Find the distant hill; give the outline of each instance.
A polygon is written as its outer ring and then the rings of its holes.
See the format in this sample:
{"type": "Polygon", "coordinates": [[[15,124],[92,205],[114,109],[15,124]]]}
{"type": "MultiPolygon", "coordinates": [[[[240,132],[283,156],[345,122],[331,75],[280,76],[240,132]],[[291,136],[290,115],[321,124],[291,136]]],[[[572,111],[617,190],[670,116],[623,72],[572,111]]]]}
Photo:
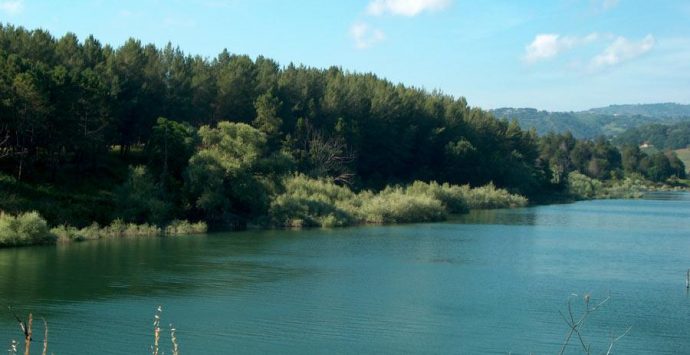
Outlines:
{"type": "Polygon", "coordinates": [[[659,103],[655,104],[646,104],[624,105],[612,105],[605,107],[591,109],[585,112],[596,114],[620,116],[634,116],[638,115],[647,117],[662,118],[677,117],[675,118],[686,117],[690,117],[690,105],[685,105],[674,103],[659,103]]]}
{"type": "Polygon", "coordinates": [[[640,145],[644,143],[648,143],[658,149],[665,150],[669,149],[674,150],[686,148],[690,143],[690,120],[688,121],[670,125],[656,124],[651,124],[638,127],[632,128],[615,137],[612,141],[618,145],[640,145]]]}
{"type": "Polygon", "coordinates": [[[531,108],[500,108],[491,111],[497,118],[516,119],[523,128],[535,128],[539,134],[554,132],[561,133],[569,130],[576,138],[592,138],[600,135],[613,136],[619,135],[629,129],[651,124],[658,124],[667,125],[690,121],[690,105],[684,105],[672,103],[662,103],[658,104],[622,105],[615,105],[576,112],[556,112],[542,111],[531,108]]]}

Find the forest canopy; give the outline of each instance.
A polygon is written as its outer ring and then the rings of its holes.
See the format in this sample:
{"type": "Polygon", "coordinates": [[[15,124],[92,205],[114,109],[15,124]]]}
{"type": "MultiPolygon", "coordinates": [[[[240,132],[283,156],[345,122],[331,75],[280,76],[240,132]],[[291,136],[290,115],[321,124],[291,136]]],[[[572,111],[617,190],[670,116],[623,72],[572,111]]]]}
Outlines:
{"type": "Polygon", "coordinates": [[[188,54],[170,44],[162,48],[131,39],[116,49],[90,36],[81,40],[71,32],[58,39],[45,31],[0,24],[0,190],[8,196],[0,207],[13,213],[31,206],[48,215],[51,223],[86,224],[94,220],[106,223],[113,219],[161,224],[179,218],[237,223],[267,218],[272,199],[284,192],[286,177],[299,176],[360,191],[381,191],[388,186],[437,181],[456,185],[493,186],[531,197],[565,189],[566,174],[576,170],[598,180],[616,178],[624,172],[625,157],[606,140],[578,141],[568,135],[551,135],[541,140],[534,130],[524,131],[515,121],[499,120],[487,111],[469,106],[465,99],[393,83],[368,73],[352,73],[337,67],[320,69],[291,64],[284,66],[264,57],[251,58],[224,50],[212,59],[188,54]],[[49,211],[68,200],[79,212],[49,211]],[[49,195],[53,199],[41,205],[41,198],[49,195]]]}

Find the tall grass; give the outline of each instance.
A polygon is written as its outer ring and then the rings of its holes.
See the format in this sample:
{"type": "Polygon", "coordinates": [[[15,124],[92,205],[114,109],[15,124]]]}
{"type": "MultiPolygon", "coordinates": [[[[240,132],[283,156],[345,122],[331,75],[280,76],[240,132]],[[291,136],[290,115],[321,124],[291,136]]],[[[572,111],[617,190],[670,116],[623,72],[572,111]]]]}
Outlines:
{"type": "Polygon", "coordinates": [[[184,220],[174,220],[167,225],[164,230],[165,235],[170,236],[186,235],[203,234],[207,232],[208,228],[207,224],[204,222],[198,222],[194,223],[184,220]]]}
{"type": "Polygon", "coordinates": [[[284,192],[276,196],[270,204],[269,214],[273,224],[285,227],[333,227],[350,225],[356,223],[356,219],[352,212],[352,204],[356,196],[350,189],[322,180],[312,179],[300,174],[284,179],[284,192]]]}
{"type": "Polygon", "coordinates": [[[447,210],[442,202],[431,195],[427,194],[416,194],[406,189],[398,187],[396,188],[387,188],[377,194],[371,195],[363,199],[361,208],[356,210],[359,220],[365,223],[378,224],[407,223],[440,221],[446,218],[447,210]]]}
{"type": "Polygon", "coordinates": [[[269,211],[270,218],[274,225],[285,227],[334,227],[358,224],[381,224],[427,222],[444,220],[448,214],[467,212],[470,209],[516,207],[526,205],[528,201],[524,197],[512,194],[491,184],[480,188],[471,188],[467,185],[463,186],[445,184],[416,182],[407,187],[389,187],[377,193],[366,191],[355,193],[348,188],[323,180],[312,179],[302,175],[294,175],[283,180],[284,191],[273,198],[269,211]]]}
{"type": "Polygon", "coordinates": [[[595,179],[590,178],[587,176],[577,172],[571,172],[568,176],[568,192],[573,196],[580,199],[587,199],[638,198],[642,197],[645,192],[669,189],[669,187],[655,184],[638,175],[631,175],[622,180],[613,180],[605,182],[595,179]]]}
{"type": "Polygon", "coordinates": [[[33,211],[31,212],[21,213],[17,215],[12,215],[0,212],[0,247],[7,247],[54,243],[56,239],[50,232],[46,220],[42,218],[38,212],[33,211]]]}
{"type": "Polygon", "coordinates": [[[67,242],[93,240],[111,238],[139,237],[189,235],[206,233],[207,229],[206,223],[202,222],[193,223],[186,221],[175,220],[163,228],[154,225],[126,223],[121,220],[117,219],[107,226],[100,226],[97,222],[80,229],[68,225],[64,225],[52,228],[50,232],[57,237],[58,242],[67,242]]]}
{"type": "Polygon", "coordinates": [[[490,184],[480,187],[470,189],[467,185],[463,186],[466,190],[465,199],[467,206],[471,209],[485,209],[508,208],[525,207],[528,203],[528,199],[520,195],[512,194],[508,191],[504,189],[496,188],[491,182],[490,184]]]}

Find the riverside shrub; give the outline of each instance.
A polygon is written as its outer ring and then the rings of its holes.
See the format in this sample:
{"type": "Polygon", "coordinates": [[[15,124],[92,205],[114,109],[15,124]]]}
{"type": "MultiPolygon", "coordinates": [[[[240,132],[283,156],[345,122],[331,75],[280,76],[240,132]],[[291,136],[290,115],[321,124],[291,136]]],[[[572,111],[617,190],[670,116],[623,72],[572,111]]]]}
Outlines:
{"type": "Polygon", "coordinates": [[[22,246],[27,245],[55,243],[56,237],[50,233],[46,220],[42,218],[38,212],[33,211],[31,212],[21,213],[17,215],[11,215],[0,212],[0,247],[22,246]]]}

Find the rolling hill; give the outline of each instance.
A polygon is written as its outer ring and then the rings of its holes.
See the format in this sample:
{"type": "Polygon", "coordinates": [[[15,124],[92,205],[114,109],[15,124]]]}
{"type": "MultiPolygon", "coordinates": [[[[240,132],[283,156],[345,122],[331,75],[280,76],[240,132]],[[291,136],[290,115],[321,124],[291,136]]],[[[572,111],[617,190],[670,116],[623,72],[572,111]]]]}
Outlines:
{"type": "Polygon", "coordinates": [[[684,122],[690,122],[690,105],[684,105],[673,103],[660,103],[658,104],[621,105],[615,105],[576,112],[552,112],[539,110],[532,108],[501,108],[490,111],[497,117],[511,120],[516,119],[524,129],[535,128],[539,134],[545,134],[551,132],[561,133],[569,130],[576,138],[591,138],[601,135],[616,136],[630,129],[652,124],[669,125],[684,122]]]}

